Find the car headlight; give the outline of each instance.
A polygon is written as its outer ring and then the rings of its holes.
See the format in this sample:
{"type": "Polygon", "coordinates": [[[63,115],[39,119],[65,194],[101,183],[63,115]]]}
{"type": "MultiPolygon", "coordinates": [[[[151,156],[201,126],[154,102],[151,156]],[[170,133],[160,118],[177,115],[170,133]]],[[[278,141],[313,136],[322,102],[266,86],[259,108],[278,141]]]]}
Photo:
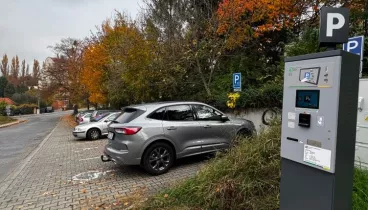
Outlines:
{"type": "Polygon", "coordinates": [[[77,132],[83,131],[83,129],[79,128],[78,129],[77,127],[73,130],[77,132]]]}

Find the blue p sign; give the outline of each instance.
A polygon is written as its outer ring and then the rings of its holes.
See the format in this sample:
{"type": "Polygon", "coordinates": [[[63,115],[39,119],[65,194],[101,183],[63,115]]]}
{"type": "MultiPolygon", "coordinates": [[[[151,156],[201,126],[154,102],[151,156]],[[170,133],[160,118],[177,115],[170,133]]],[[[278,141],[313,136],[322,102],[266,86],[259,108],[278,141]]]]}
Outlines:
{"type": "Polygon", "coordinates": [[[350,52],[354,54],[361,55],[361,61],[363,57],[364,41],[364,36],[357,36],[359,37],[355,37],[349,38],[349,40],[348,42],[343,44],[343,50],[350,52]]]}
{"type": "Polygon", "coordinates": [[[360,63],[360,73],[359,77],[363,76],[362,75],[363,64],[362,59],[363,61],[364,42],[364,36],[359,36],[355,37],[349,38],[348,42],[344,44],[343,45],[343,50],[347,51],[351,53],[359,55],[360,57],[361,62],[360,63]]]}
{"type": "Polygon", "coordinates": [[[241,73],[234,73],[233,76],[233,87],[234,91],[241,91],[241,73]]]}

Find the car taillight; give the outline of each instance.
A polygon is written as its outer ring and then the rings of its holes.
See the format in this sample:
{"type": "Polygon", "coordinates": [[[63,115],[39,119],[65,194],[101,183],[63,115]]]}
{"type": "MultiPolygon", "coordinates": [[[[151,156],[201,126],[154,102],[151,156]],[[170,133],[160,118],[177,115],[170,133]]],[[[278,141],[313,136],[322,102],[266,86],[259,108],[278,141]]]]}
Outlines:
{"type": "Polygon", "coordinates": [[[122,128],[115,128],[115,132],[118,133],[128,135],[133,135],[140,131],[141,129],[141,127],[124,127],[122,128]]]}
{"type": "Polygon", "coordinates": [[[79,121],[82,122],[83,122],[83,118],[79,118],[79,121]]]}

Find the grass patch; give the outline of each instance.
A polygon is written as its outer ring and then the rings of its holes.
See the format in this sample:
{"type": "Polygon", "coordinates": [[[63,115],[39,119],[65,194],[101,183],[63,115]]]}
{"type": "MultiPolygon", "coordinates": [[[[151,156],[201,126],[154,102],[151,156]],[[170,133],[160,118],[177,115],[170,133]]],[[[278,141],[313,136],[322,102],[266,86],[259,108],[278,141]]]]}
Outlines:
{"type": "Polygon", "coordinates": [[[360,169],[356,168],[354,172],[353,192],[353,197],[352,195],[353,203],[353,209],[356,210],[364,210],[368,208],[368,171],[363,169],[360,169]]]}
{"type": "MultiPolygon", "coordinates": [[[[256,136],[251,139],[245,139],[239,143],[239,146],[235,147],[227,153],[219,155],[208,163],[196,176],[178,184],[150,198],[140,206],[136,206],[137,209],[180,209],[184,210],[189,209],[219,209],[274,210],[279,209],[280,157],[280,148],[281,130],[280,125],[274,125],[260,135],[256,136]]],[[[368,205],[368,172],[361,169],[355,169],[354,179],[353,206],[353,210],[366,210],[368,205]]]]}
{"type": "Polygon", "coordinates": [[[149,199],[144,205],[143,209],[258,209],[275,210],[279,208],[279,201],[280,161],[280,126],[273,126],[262,134],[251,139],[245,139],[227,153],[219,155],[201,170],[197,176],[186,181],[173,188],[165,190],[164,192],[149,199]]]}
{"type": "Polygon", "coordinates": [[[16,120],[10,117],[6,116],[0,116],[0,125],[2,125],[10,123],[16,121],[16,120]]]}

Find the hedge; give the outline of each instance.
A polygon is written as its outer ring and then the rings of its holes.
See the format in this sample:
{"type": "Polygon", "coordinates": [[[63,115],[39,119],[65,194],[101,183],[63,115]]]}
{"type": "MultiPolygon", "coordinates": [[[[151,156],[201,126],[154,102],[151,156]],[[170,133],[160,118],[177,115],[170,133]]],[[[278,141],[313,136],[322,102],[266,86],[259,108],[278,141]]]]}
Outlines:
{"type": "Polygon", "coordinates": [[[35,108],[38,106],[34,104],[21,104],[23,105],[15,106],[11,106],[11,110],[14,115],[25,114],[33,114],[34,112],[34,108],[35,108]]]}
{"type": "MultiPolygon", "coordinates": [[[[236,108],[261,108],[282,107],[283,93],[283,88],[282,84],[272,83],[268,83],[259,88],[255,88],[251,87],[239,92],[240,96],[236,103],[236,108]]],[[[225,105],[228,99],[227,93],[221,93],[216,96],[211,104],[212,105],[222,110],[226,110],[229,108],[225,105]]]]}

